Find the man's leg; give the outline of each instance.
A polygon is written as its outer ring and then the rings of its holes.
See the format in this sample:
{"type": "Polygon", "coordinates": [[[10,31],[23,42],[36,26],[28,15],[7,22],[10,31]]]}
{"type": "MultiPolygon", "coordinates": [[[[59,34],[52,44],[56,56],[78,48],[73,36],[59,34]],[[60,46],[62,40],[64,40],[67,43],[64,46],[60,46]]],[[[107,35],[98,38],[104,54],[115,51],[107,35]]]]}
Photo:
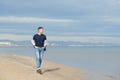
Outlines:
{"type": "Polygon", "coordinates": [[[37,69],[37,73],[43,74],[42,73],[41,69],[42,59],[44,52],[43,48],[40,48],[36,49],[36,61],[37,69]]]}
{"type": "Polygon", "coordinates": [[[40,69],[40,55],[39,48],[35,48],[35,52],[36,62],[36,66],[37,70],[40,69]]]}
{"type": "Polygon", "coordinates": [[[44,53],[44,49],[42,48],[40,48],[40,68],[41,66],[44,53]]]}
{"type": "Polygon", "coordinates": [[[43,48],[38,49],[40,50],[39,53],[40,51],[39,58],[40,56],[39,62],[40,60],[40,69],[36,71],[41,74],[42,74],[41,68],[42,60],[44,52],[43,48]]]}

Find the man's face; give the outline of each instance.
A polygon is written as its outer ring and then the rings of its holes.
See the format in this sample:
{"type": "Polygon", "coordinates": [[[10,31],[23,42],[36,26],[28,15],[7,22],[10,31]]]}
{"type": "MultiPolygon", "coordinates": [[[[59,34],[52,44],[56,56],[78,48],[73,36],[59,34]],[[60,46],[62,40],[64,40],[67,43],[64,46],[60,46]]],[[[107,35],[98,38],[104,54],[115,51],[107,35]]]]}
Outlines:
{"type": "Polygon", "coordinates": [[[38,33],[42,34],[43,33],[43,29],[39,29],[38,32],[38,33]]]}

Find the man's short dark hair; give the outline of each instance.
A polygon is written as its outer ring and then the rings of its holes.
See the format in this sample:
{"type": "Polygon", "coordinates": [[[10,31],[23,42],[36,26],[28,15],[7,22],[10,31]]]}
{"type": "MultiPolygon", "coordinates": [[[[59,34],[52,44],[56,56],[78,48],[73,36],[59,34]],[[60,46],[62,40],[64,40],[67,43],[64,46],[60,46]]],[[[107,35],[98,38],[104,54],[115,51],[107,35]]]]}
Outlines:
{"type": "Polygon", "coordinates": [[[43,29],[43,27],[38,27],[38,31],[40,29],[43,29]]]}

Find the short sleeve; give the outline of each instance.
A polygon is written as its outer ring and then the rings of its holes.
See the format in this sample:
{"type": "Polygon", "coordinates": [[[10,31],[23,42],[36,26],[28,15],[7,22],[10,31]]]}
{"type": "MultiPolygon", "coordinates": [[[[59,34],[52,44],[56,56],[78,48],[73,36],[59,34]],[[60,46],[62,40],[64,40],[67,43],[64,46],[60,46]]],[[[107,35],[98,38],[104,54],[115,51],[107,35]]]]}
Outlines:
{"type": "Polygon", "coordinates": [[[47,37],[45,35],[45,40],[47,40],[47,37]]]}
{"type": "Polygon", "coordinates": [[[35,34],[33,37],[33,40],[35,40],[35,34]]]}

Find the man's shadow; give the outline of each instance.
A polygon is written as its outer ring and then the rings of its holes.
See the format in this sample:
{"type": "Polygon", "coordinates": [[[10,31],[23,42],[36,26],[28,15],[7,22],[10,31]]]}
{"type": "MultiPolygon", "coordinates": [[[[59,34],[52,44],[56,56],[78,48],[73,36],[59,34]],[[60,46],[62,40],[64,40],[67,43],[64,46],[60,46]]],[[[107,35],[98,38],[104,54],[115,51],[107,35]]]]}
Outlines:
{"type": "Polygon", "coordinates": [[[42,72],[43,74],[47,72],[51,72],[56,71],[61,69],[59,68],[54,68],[52,69],[47,69],[42,72]]]}

